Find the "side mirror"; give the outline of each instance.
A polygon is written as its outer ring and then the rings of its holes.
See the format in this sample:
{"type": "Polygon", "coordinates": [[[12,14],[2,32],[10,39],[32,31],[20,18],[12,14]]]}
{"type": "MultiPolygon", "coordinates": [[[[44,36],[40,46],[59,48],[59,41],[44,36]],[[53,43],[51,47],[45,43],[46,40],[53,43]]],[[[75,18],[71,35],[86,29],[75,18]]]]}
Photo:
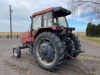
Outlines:
{"type": "Polygon", "coordinates": [[[74,27],[70,27],[70,30],[73,31],[76,29],[74,27]]]}

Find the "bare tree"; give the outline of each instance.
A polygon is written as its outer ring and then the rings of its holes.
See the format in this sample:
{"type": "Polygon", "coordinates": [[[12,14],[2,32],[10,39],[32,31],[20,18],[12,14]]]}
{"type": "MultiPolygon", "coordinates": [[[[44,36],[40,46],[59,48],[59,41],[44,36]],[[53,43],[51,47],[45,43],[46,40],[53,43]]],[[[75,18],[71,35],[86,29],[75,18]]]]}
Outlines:
{"type": "Polygon", "coordinates": [[[100,18],[100,0],[71,0],[69,1],[70,7],[71,11],[72,9],[72,14],[75,15],[79,14],[80,16],[84,17],[88,17],[88,20],[94,21],[92,20],[98,20],[99,22],[100,18]]]}

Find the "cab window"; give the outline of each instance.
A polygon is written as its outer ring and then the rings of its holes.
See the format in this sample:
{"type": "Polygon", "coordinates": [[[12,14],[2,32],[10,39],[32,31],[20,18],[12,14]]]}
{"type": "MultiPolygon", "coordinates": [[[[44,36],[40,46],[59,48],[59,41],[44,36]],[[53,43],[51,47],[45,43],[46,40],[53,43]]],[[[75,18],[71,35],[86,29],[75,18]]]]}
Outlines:
{"type": "Polygon", "coordinates": [[[58,20],[60,25],[63,25],[65,28],[67,25],[65,17],[59,17],[58,20]]]}
{"type": "Polygon", "coordinates": [[[46,26],[50,26],[53,25],[52,20],[52,12],[48,12],[43,15],[44,27],[46,26]]]}
{"type": "Polygon", "coordinates": [[[38,15],[38,16],[33,17],[33,29],[35,30],[40,27],[41,27],[42,19],[42,15],[38,15]]]}

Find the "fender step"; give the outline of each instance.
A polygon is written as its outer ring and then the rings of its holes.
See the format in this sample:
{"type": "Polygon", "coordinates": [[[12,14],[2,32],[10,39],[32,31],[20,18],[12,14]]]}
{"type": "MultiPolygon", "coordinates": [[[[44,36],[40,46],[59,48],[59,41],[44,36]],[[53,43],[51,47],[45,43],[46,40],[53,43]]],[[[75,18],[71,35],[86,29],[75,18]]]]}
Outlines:
{"type": "Polygon", "coordinates": [[[76,50],[74,53],[84,53],[85,51],[76,50]]]}

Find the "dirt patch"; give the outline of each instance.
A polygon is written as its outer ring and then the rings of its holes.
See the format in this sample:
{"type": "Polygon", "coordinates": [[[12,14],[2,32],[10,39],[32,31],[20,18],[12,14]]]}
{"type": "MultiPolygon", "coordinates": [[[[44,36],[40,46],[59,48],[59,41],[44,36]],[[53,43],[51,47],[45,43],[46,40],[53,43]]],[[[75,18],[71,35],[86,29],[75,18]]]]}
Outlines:
{"type": "Polygon", "coordinates": [[[14,70],[22,72],[27,72],[28,71],[28,67],[27,69],[26,67],[15,64],[8,61],[4,60],[4,65],[5,65],[14,70]]]}
{"type": "Polygon", "coordinates": [[[39,67],[37,63],[35,61],[32,55],[28,53],[28,49],[23,49],[22,51],[21,58],[17,59],[13,57],[13,55],[12,50],[14,46],[17,46],[21,44],[20,41],[20,39],[16,39],[17,38],[13,39],[0,39],[0,42],[3,42],[1,43],[0,44],[0,64],[1,62],[0,67],[0,75],[100,75],[100,45],[97,43],[90,41],[85,40],[83,39],[79,39],[81,40],[82,50],[86,52],[84,54],[80,54],[76,59],[69,60],[65,60],[64,62],[59,68],[57,72],[50,72],[43,69],[39,67]]]}

